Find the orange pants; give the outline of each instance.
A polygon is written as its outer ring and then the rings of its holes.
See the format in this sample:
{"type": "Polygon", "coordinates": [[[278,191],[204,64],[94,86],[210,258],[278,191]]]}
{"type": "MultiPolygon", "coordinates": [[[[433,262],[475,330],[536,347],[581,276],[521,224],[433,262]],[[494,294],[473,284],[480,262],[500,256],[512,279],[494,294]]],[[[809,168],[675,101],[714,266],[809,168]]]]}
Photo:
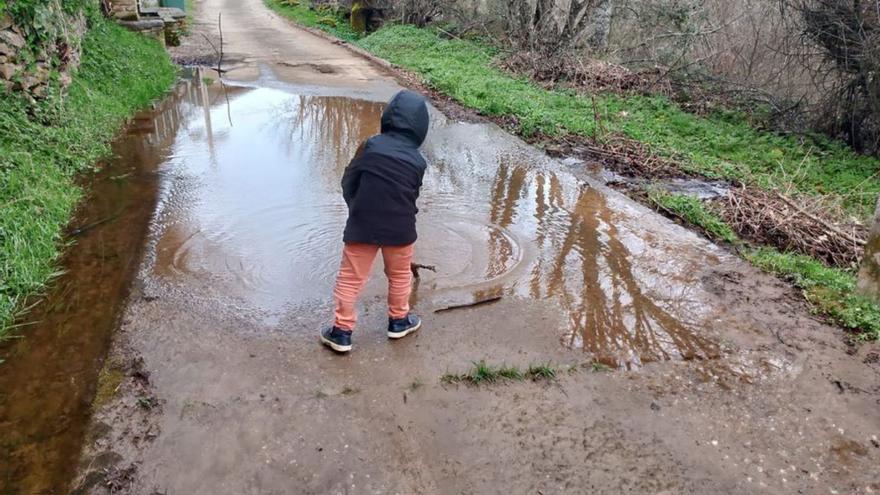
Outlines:
{"type": "Polygon", "coordinates": [[[334,292],[335,302],[335,326],[347,330],[354,330],[357,317],[355,307],[357,299],[369,276],[377,253],[381,249],[385,267],[385,273],[388,279],[388,316],[395,319],[406,317],[410,310],[409,300],[412,284],[411,263],[414,251],[414,244],[403,246],[389,246],[381,247],[377,245],[353,243],[347,243],[344,247],[341,264],[334,292]]]}

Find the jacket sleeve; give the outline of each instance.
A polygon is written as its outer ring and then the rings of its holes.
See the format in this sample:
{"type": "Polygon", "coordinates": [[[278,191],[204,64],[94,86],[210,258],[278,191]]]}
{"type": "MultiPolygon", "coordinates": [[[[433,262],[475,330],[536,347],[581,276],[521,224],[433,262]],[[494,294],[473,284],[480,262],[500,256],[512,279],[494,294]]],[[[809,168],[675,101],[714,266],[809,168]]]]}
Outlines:
{"type": "Polygon", "coordinates": [[[420,195],[421,191],[423,185],[424,177],[427,167],[427,163],[422,156],[422,161],[423,167],[420,167],[420,171],[418,181],[418,186],[416,190],[416,194],[415,196],[417,200],[420,195]]]}
{"type": "Polygon", "coordinates": [[[343,175],[341,182],[343,197],[348,206],[352,199],[356,196],[362,171],[362,159],[366,142],[364,142],[359,147],[354,157],[346,168],[343,175]]]}

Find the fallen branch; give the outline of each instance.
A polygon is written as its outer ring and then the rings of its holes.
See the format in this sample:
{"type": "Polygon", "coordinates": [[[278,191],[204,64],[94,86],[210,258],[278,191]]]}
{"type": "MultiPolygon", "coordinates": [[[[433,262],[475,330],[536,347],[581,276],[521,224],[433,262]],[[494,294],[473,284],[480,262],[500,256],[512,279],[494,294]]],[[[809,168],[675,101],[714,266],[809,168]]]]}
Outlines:
{"type": "Polygon", "coordinates": [[[435,314],[455,310],[475,307],[496,302],[502,299],[502,296],[493,296],[489,297],[483,298],[470,303],[453,305],[437,309],[434,312],[435,314]]]}
{"type": "Polygon", "coordinates": [[[842,231],[832,224],[824,220],[819,218],[804,210],[783,195],[781,195],[778,191],[774,191],[774,195],[779,199],[799,213],[803,215],[826,228],[827,229],[843,237],[860,246],[864,246],[868,243],[863,239],[856,238],[847,233],[842,231]]]}
{"type": "Polygon", "coordinates": [[[104,218],[83,226],[72,229],[70,233],[71,236],[78,236],[83,234],[94,228],[114,220],[120,216],[120,213],[117,213],[110,216],[104,218]]]}
{"type": "Polygon", "coordinates": [[[742,185],[730,190],[726,198],[719,206],[722,218],[743,238],[759,244],[771,245],[783,250],[792,250],[824,260],[828,264],[844,267],[856,266],[862,256],[868,233],[867,227],[849,219],[839,203],[827,198],[800,195],[790,196],[779,191],[769,191],[742,185]]]}

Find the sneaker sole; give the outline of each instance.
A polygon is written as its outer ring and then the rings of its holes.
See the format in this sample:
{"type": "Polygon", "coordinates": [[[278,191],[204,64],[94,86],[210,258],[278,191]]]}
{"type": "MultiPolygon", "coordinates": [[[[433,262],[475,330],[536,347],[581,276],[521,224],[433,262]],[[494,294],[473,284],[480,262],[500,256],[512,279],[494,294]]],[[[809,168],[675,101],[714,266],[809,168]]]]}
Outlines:
{"type": "Polygon", "coordinates": [[[320,339],[323,344],[328,346],[335,351],[341,353],[346,353],[352,350],[352,345],[345,346],[337,344],[328,339],[321,334],[320,339]]]}
{"type": "Polygon", "coordinates": [[[399,339],[404,337],[410,334],[415,332],[420,329],[422,322],[420,321],[417,325],[403,332],[394,333],[390,332],[387,333],[388,338],[393,339],[399,339]]]}

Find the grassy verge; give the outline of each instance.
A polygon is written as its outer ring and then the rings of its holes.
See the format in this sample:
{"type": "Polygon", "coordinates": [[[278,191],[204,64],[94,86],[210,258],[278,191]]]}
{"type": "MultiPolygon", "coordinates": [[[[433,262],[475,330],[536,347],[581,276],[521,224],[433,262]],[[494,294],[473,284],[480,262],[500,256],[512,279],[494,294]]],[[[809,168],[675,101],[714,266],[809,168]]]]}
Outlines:
{"type": "Polygon", "coordinates": [[[307,0],[263,0],[272,9],[304,26],[320,29],[344,40],[352,42],[357,40],[360,36],[352,30],[348,22],[340,17],[337,13],[331,10],[313,10],[309,8],[307,0]]]}
{"type": "MultiPolygon", "coordinates": [[[[428,84],[464,105],[490,116],[511,117],[518,123],[520,133],[527,136],[538,132],[554,136],[571,134],[601,139],[610,134],[622,135],[648,145],[656,153],[671,158],[683,168],[709,177],[746,182],[757,187],[791,189],[805,194],[832,196],[857,218],[869,219],[880,190],[880,160],[854,153],[843,145],[818,137],[807,142],[752,128],[744,117],[727,111],[701,117],[685,111],[663,96],[580,95],[568,90],[547,90],[522,77],[517,77],[495,67],[499,51],[478,41],[442,38],[433,30],[393,24],[363,38],[341,36],[376,55],[422,76],[428,84]]],[[[811,258],[762,249],[747,257],[760,268],[789,278],[802,289],[815,308],[847,328],[863,331],[866,338],[880,338],[877,328],[880,308],[854,294],[854,275],[844,270],[828,267],[811,258]]],[[[709,237],[729,243],[739,243],[735,231],[697,199],[650,191],[648,201],[704,231],[709,237]]],[[[281,8],[278,0],[264,0],[271,7],[303,25],[317,25],[306,7],[281,8]]],[[[484,379],[482,373],[472,373],[460,379],[474,383],[484,379]]]]}
{"type": "Polygon", "coordinates": [[[77,173],[90,169],[99,159],[108,155],[110,141],[131,114],[165,92],[176,78],[176,70],[160,45],[108,22],[97,19],[83,42],[82,62],[65,99],[55,98],[40,104],[28,114],[28,104],[17,94],[0,94],[0,338],[6,333],[26,299],[41,292],[47,283],[57,272],[56,262],[63,244],[63,230],[82,194],[74,181],[77,173]]]}
{"type": "Polygon", "coordinates": [[[692,196],[673,194],[658,190],[649,190],[648,195],[649,201],[659,208],[700,228],[710,238],[733,244],[739,240],[733,229],[716,214],[708,209],[701,200],[692,196]]]}
{"type": "MultiPolygon", "coordinates": [[[[880,339],[880,307],[869,300],[856,294],[856,276],[848,271],[828,266],[808,256],[780,252],[775,249],[767,247],[743,251],[744,257],[761,269],[787,279],[802,290],[805,297],[816,312],[827,316],[842,327],[858,332],[860,339],[873,340],[880,339]]],[[[648,198],[651,203],[668,213],[679,218],[701,229],[708,237],[733,244],[739,243],[738,237],[724,221],[697,198],[653,190],[648,192],[648,198]]]]}
{"type": "Polygon", "coordinates": [[[803,291],[806,298],[816,310],[828,316],[841,326],[854,330],[862,331],[858,338],[875,340],[880,338],[880,307],[855,293],[856,277],[852,274],[839,269],[829,267],[814,259],[807,256],[779,252],[773,249],[764,248],[745,253],[746,258],[759,267],[769,272],[774,273],[790,280],[803,291]]]}

